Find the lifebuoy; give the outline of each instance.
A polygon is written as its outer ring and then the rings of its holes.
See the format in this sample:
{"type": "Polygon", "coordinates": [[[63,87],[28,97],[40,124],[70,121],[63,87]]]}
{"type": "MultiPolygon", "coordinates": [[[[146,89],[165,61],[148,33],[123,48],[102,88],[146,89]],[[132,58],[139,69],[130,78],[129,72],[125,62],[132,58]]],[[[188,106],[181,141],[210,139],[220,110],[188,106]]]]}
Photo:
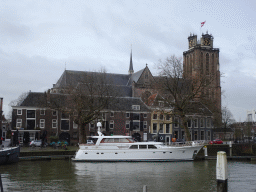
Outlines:
{"type": "Polygon", "coordinates": [[[160,140],[163,140],[163,136],[162,137],[161,135],[160,140]]]}

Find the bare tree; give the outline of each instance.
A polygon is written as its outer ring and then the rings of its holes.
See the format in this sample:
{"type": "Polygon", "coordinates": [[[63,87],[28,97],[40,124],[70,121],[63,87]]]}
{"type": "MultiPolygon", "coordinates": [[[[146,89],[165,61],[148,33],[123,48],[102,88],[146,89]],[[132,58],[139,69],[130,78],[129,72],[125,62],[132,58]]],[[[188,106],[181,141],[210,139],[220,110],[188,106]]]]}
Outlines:
{"type": "Polygon", "coordinates": [[[230,128],[230,127],[234,122],[235,124],[235,118],[234,120],[233,115],[230,110],[226,107],[222,107],[222,122],[223,128],[230,128]]]}
{"type": "Polygon", "coordinates": [[[191,140],[190,132],[188,128],[187,121],[187,116],[193,109],[193,101],[201,101],[206,100],[209,96],[209,91],[212,80],[211,75],[206,76],[200,75],[196,76],[192,78],[192,77],[183,72],[183,65],[181,60],[174,55],[170,56],[163,61],[160,60],[157,65],[157,69],[159,70],[159,78],[157,79],[156,88],[160,93],[163,97],[165,101],[170,107],[174,109],[173,111],[175,116],[179,116],[181,119],[181,127],[184,127],[186,140],[191,140]]]}
{"type": "Polygon", "coordinates": [[[107,109],[109,104],[115,99],[119,96],[120,92],[117,87],[113,84],[112,80],[104,70],[100,72],[86,72],[79,78],[68,86],[61,90],[62,94],[56,95],[51,97],[49,107],[52,108],[57,109],[68,114],[74,121],[78,125],[79,133],[79,143],[83,143],[86,142],[86,134],[90,131],[86,130],[86,126],[92,121],[99,118],[101,111],[107,109]]]}
{"type": "Polygon", "coordinates": [[[9,103],[9,106],[20,106],[20,104],[24,101],[25,97],[26,99],[27,97],[29,93],[30,92],[23,92],[18,98],[14,100],[9,103]]]}

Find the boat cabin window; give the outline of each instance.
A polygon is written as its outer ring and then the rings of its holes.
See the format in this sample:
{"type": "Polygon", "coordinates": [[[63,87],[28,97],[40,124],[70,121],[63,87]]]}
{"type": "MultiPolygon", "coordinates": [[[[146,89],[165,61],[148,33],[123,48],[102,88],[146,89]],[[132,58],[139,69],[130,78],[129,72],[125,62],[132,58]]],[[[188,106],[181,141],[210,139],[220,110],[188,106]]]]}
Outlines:
{"type": "Polygon", "coordinates": [[[132,145],[131,144],[130,149],[138,149],[138,145],[132,145]]]}
{"type": "Polygon", "coordinates": [[[155,149],[158,148],[154,145],[148,145],[148,149],[155,149]]]}
{"type": "Polygon", "coordinates": [[[131,140],[133,139],[125,138],[106,138],[102,140],[101,143],[128,143],[135,142],[131,140]]]}
{"type": "Polygon", "coordinates": [[[139,149],[147,149],[147,145],[139,145],[139,149]]]}

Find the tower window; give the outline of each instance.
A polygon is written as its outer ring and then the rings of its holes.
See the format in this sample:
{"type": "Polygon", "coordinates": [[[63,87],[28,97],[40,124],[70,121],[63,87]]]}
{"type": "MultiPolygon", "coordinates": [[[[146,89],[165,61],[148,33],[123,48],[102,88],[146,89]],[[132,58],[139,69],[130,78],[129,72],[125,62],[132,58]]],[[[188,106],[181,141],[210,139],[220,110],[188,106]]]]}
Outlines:
{"type": "Polygon", "coordinates": [[[212,54],[212,73],[214,73],[214,54],[212,54]]]}
{"type": "Polygon", "coordinates": [[[206,75],[209,75],[209,54],[207,52],[206,57],[206,75]]]}
{"type": "Polygon", "coordinates": [[[203,53],[201,51],[201,71],[203,74],[203,53]]]}

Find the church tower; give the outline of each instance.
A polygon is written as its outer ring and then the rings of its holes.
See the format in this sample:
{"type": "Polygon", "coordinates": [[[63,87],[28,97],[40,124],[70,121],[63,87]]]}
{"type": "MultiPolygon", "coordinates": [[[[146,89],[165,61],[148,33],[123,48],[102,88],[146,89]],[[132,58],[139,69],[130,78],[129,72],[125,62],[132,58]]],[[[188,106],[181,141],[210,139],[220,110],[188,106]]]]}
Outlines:
{"type": "MultiPolygon", "coordinates": [[[[191,34],[188,38],[188,50],[183,53],[183,73],[184,77],[190,79],[195,80],[194,82],[204,81],[206,86],[202,91],[200,96],[204,96],[205,100],[207,101],[203,103],[211,103],[214,105],[208,106],[210,110],[219,116],[221,111],[221,91],[220,82],[219,59],[219,48],[213,48],[213,41],[214,39],[212,35],[206,33],[201,36],[200,40],[197,40],[197,35],[191,34]]],[[[217,117],[220,118],[221,121],[221,117],[217,117]]]]}

